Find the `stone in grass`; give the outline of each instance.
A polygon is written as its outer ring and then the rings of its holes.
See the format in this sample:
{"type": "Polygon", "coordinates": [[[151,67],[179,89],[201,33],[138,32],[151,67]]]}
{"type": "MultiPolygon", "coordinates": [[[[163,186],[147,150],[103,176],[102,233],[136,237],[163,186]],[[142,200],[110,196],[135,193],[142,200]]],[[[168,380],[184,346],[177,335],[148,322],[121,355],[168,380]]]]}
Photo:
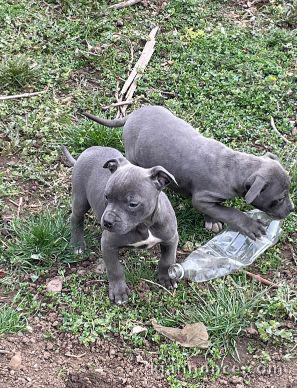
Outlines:
{"type": "Polygon", "coordinates": [[[17,351],[19,352],[15,352],[14,356],[11,359],[9,363],[9,367],[13,370],[20,370],[21,368],[22,363],[22,359],[21,352],[17,351]]]}
{"type": "Polygon", "coordinates": [[[63,283],[62,278],[63,277],[57,276],[47,282],[46,290],[49,292],[52,292],[57,293],[61,292],[63,283]]]}

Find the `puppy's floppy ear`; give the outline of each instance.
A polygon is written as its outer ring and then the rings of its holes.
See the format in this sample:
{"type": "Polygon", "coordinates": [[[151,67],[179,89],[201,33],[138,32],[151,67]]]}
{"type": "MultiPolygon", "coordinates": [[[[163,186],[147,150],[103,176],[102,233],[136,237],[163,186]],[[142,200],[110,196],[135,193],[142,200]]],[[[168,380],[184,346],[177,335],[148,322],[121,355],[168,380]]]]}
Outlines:
{"type": "Polygon", "coordinates": [[[103,168],[107,168],[109,169],[111,173],[115,172],[118,168],[124,165],[129,163],[127,159],[123,157],[118,157],[120,158],[111,159],[105,162],[105,163],[103,166],[103,168]]]}
{"type": "Polygon", "coordinates": [[[177,185],[178,185],[176,181],[174,176],[167,171],[166,169],[161,166],[155,166],[150,169],[150,177],[152,180],[157,189],[158,190],[162,190],[171,183],[173,182],[177,185]]]}
{"type": "Polygon", "coordinates": [[[279,161],[279,160],[278,156],[272,153],[268,152],[267,151],[264,155],[264,157],[266,157],[274,160],[279,161]]]}
{"type": "Polygon", "coordinates": [[[252,176],[248,178],[245,184],[245,189],[246,187],[247,192],[245,196],[245,199],[248,204],[252,203],[265,187],[267,185],[267,181],[261,176],[256,174],[253,174],[252,176]]]}

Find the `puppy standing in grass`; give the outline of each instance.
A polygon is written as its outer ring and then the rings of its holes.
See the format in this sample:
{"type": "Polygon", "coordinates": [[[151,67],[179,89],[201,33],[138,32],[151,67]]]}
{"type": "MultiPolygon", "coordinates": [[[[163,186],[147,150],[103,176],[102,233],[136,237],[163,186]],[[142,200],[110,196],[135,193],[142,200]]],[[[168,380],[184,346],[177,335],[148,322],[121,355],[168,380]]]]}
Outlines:
{"type": "Polygon", "coordinates": [[[110,127],[116,127],[125,126],[123,135],[127,159],[132,163],[146,168],[156,164],[161,165],[174,175],[182,192],[192,197],[193,206],[205,214],[205,225],[207,229],[217,232],[222,229],[222,223],[228,224],[235,229],[248,236],[253,240],[265,233],[265,229],[260,221],[252,219],[242,212],[236,209],[224,206],[223,201],[238,197],[244,197],[246,202],[276,218],[284,218],[295,209],[289,195],[289,177],[274,155],[270,154],[260,157],[245,153],[232,150],[216,140],[207,138],[198,133],[193,127],[161,106],[144,106],[122,119],[108,120],[99,118],[87,113],[82,113],[87,117],[103,125],[110,127]]]}
{"type": "Polygon", "coordinates": [[[63,153],[73,167],[72,184],[72,207],[71,222],[72,232],[71,241],[77,253],[81,253],[85,247],[83,228],[85,213],[91,208],[101,222],[103,230],[101,242],[102,252],[107,271],[109,282],[109,298],[119,305],[128,301],[129,290],[125,281],[123,268],[119,261],[119,249],[125,247],[137,247],[150,248],[160,242],[161,254],[158,271],[160,283],[168,288],[176,287],[177,283],[169,278],[168,269],[176,260],[176,250],[178,242],[178,236],[176,219],[174,211],[166,195],[162,190],[170,183],[176,179],[162,167],[158,166],[147,169],[132,165],[119,151],[108,147],[91,147],[86,150],[75,160],[70,154],[67,148],[63,146],[63,153]]]}

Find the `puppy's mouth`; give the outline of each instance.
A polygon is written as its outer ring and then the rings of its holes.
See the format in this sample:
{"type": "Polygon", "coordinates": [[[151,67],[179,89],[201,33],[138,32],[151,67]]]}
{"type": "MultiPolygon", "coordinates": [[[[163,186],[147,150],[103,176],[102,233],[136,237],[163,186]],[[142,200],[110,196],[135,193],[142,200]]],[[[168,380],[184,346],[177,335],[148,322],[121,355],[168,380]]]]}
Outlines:
{"type": "Polygon", "coordinates": [[[102,223],[101,225],[102,229],[107,231],[111,233],[122,235],[124,235],[130,232],[133,228],[127,228],[127,226],[125,225],[121,225],[121,223],[117,222],[110,226],[105,225],[102,223]]]}

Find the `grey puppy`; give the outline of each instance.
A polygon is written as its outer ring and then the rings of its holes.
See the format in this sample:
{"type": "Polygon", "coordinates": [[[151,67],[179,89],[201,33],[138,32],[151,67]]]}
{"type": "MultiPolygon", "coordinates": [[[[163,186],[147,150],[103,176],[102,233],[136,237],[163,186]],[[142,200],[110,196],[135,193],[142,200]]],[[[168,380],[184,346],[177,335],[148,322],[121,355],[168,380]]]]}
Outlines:
{"type": "Polygon", "coordinates": [[[238,197],[244,197],[246,202],[276,218],[284,218],[295,209],[289,195],[289,177],[277,159],[275,155],[269,153],[261,157],[232,150],[216,140],[204,137],[185,121],[175,116],[162,106],[144,106],[122,119],[108,120],[99,118],[87,113],[82,113],[87,117],[103,125],[110,127],[116,127],[125,126],[123,134],[127,159],[132,163],[146,168],[157,164],[161,165],[174,175],[182,192],[192,197],[193,206],[205,215],[205,225],[207,229],[217,232],[222,228],[222,222],[228,224],[254,240],[266,232],[262,223],[252,219],[239,210],[224,206],[223,201],[238,197]]]}
{"type": "Polygon", "coordinates": [[[67,148],[63,146],[63,153],[73,167],[72,184],[72,207],[71,222],[72,230],[71,243],[75,246],[75,253],[81,253],[85,249],[84,234],[84,215],[91,207],[101,224],[103,231],[101,241],[102,252],[107,271],[109,282],[109,298],[119,305],[128,301],[129,290],[125,281],[123,268],[119,261],[119,249],[123,247],[143,247],[150,248],[160,242],[161,250],[161,256],[158,269],[160,283],[168,288],[176,287],[177,283],[168,277],[168,267],[175,262],[178,239],[177,225],[174,211],[166,195],[162,190],[170,183],[176,179],[162,167],[158,166],[147,169],[132,165],[120,152],[115,149],[107,147],[91,147],[86,150],[75,160],[70,154],[67,148]]]}

